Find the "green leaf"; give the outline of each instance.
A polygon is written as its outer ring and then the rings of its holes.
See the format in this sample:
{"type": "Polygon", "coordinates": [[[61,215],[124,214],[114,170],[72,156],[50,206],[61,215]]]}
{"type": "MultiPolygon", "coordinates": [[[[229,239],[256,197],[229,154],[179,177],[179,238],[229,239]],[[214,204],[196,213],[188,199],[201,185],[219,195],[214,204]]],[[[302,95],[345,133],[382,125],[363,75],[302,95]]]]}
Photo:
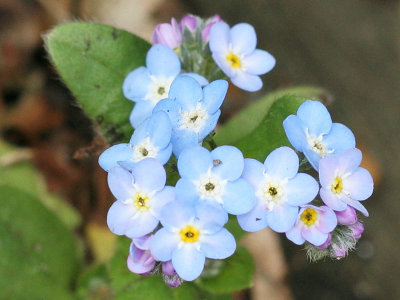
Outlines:
{"type": "Polygon", "coordinates": [[[86,300],[113,300],[113,292],[108,275],[106,265],[102,264],[97,265],[91,266],[81,273],[78,279],[77,292],[79,299],[86,300]]]}
{"type": "Polygon", "coordinates": [[[48,52],[54,65],[88,116],[97,124],[110,143],[127,141],[132,134],[133,130],[129,122],[129,115],[133,107],[133,103],[125,98],[122,93],[122,84],[126,75],[135,68],[145,65],[145,56],[151,44],[128,32],[105,25],[80,22],[59,25],[48,34],[45,39],[48,52]]]}
{"type": "Polygon", "coordinates": [[[234,146],[238,147],[242,151],[244,156],[256,159],[263,162],[268,154],[275,149],[282,146],[291,146],[287,138],[282,124],[284,119],[291,114],[296,114],[298,107],[308,98],[292,96],[285,96],[274,102],[267,114],[257,127],[254,130],[244,137],[233,143],[234,146]]]}
{"type": "Polygon", "coordinates": [[[74,229],[80,224],[81,220],[80,216],[76,209],[56,195],[48,193],[44,179],[42,177],[32,164],[24,156],[27,150],[17,148],[5,143],[0,140],[0,184],[1,184],[17,188],[30,194],[38,199],[50,210],[60,218],[70,229],[74,229]],[[22,177],[24,181],[20,181],[22,177]]]}
{"type": "Polygon", "coordinates": [[[242,110],[222,126],[217,132],[217,134],[214,139],[218,145],[232,144],[242,138],[243,138],[257,127],[265,117],[274,102],[284,96],[291,96],[291,95],[303,97],[310,99],[320,100],[329,97],[326,91],[320,88],[308,86],[296,87],[288,88],[272,92],[259,100],[251,104],[242,110]]]}
{"type": "Polygon", "coordinates": [[[6,299],[73,299],[69,289],[75,277],[78,267],[77,245],[73,235],[57,217],[41,204],[37,198],[19,189],[4,185],[0,185],[1,204],[0,215],[0,277],[2,281],[2,296],[6,299]]]}
{"type": "Polygon", "coordinates": [[[234,255],[227,259],[223,260],[210,260],[209,263],[212,264],[207,270],[205,270],[199,279],[195,281],[201,288],[213,293],[229,293],[251,287],[253,284],[253,280],[252,282],[255,267],[253,259],[249,252],[245,248],[238,246],[234,255]]]}

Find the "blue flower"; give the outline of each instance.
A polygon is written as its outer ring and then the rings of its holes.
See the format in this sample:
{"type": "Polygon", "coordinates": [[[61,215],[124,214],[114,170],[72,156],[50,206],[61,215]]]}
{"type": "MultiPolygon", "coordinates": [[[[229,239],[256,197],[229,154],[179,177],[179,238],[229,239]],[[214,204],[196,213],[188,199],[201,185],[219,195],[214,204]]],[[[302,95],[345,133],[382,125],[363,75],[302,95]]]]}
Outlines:
{"type": "Polygon", "coordinates": [[[257,202],[256,206],[249,213],[237,216],[240,225],[244,230],[252,232],[260,230],[268,226],[276,232],[285,232],[292,228],[296,220],[299,208],[298,207],[312,201],[318,193],[319,187],[315,179],[308,174],[298,173],[299,161],[295,151],[287,147],[280,147],[270,153],[263,164],[253,159],[245,159],[245,164],[242,177],[250,183],[254,189],[257,202]]]}
{"type": "Polygon", "coordinates": [[[256,49],[257,37],[254,29],[250,24],[244,23],[237,24],[230,29],[228,25],[223,22],[219,22],[211,27],[209,44],[213,59],[223,72],[231,79],[232,83],[242,89],[253,92],[261,89],[262,82],[259,76],[268,72],[275,66],[275,60],[273,56],[266,51],[262,50],[256,49]]]}
{"type": "Polygon", "coordinates": [[[205,262],[205,258],[218,259],[223,259],[228,257],[233,254],[236,248],[236,243],[234,237],[223,226],[228,220],[227,214],[214,206],[201,203],[195,206],[185,202],[175,201],[163,209],[160,219],[161,223],[164,227],[157,231],[153,238],[150,248],[152,255],[158,260],[163,262],[171,260],[174,268],[179,276],[186,281],[191,281],[197,278],[203,270],[205,262]]]}
{"type": "Polygon", "coordinates": [[[172,137],[173,153],[178,157],[181,151],[186,147],[200,144],[204,138],[214,130],[221,112],[219,109],[225,97],[228,87],[228,83],[224,80],[217,80],[210,83],[202,89],[199,83],[189,76],[182,75],[177,77],[171,86],[168,98],[159,102],[152,112],[163,111],[167,113],[172,123],[172,137]]]}
{"type": "Polygon", "coordinates": [[[156,159],[148,158],[135,164],[132,173],[120,167],[115,167],[110,170],[108,174],[108,184],[112,193],[117,199],[109,209],[107,217],[107,223],[111,231],[118,235],[125,235],[131,238],[141,237],[153,231],[159,223],[160,210],[168,203],[175,199],[174,187],[165,186],[166,180],[166,174],[162,165],[156,159]]]}
{"type": "Polygon", "coordinates": [[[240,150],[232,146],[222,146],[218,147],[211,152],[204,148],[199,146],[184,149],[178,159],[178,168],[181,178],[176,185],[177,200],[188,201],[194,203],[199,199],[221,206],[229,213],[236,215],[247,213],[255,206],[255,199],[253,189],[244,179],[240,178],[244,167],[244,159],[240,150]]]}
{"type": "Polygon", "coordinates": [[[172,129],[170,121],[167,115],[163,112],[157,112],[145,121],[136,129],[131,138],[129,143],[124,143],[115,145],[104,151],[99,158],[99,164],[103,169],[107,171],[116,166],[122,166],[129,170],[133,167],[131,165],[145,158],[154,158],[164,164],[169,160],[172,152],[172,145],[170,142],[172,129]]]}
{"type": "Polygon", "coordinates": [[[351,130],[344,125],[339,123],[332,123],[331,117],[327,109],[321,102],[317,101],[307,100],[298,108],[297,115],[290,115],[284,120],[283,125],[288,139],[295,149],[304,154],[315,170],[318,170],[318,163],[321,158],[338,153],[347,149],[355,148],[355,138],[351,130]]]}
{"type": "MultiPolygon", "coordinates": [[[[155,105],[161,100],[168,97],[169,90],[172,82],[181,71],[181,63],[176,53],[166,45],[160,44],[156,44],[151,47],[146,56],[146,67],[142,66],[130,72],[125,79],[122,88],[124,96],[128,99],[136,102],[130,116],[130,122],[135,129],[146,119],[151,116],[152,111],[155,105]]],[[[198,81],[202,86],[208,83],[205,78],[197,74],[191,73],[187,73],[188,76],[191,76],[198,81]]]]}
{"type": "Polygon", "coordinates": [[[368,198],[372,195],[373,189],[373,180],[371,175],[366,169],[359,167],[362,159],[362,154],[360,150],[354,148],[342,152],[339,154],[321,159],[319,165],[319,177],[321,185],[320,194],[321,198],[325,204],[335,211],[343,211],[347,209],[348,205],[360,211],[366,216],[368,216],[368,212],[363,205],[359,202],[368,198]]]}
{"type": "Polygon", "coordinates": [[[326,206],[317,207],[312,205],[306,205],[301,208],[297,218],[295,226],[290,230],[286,234],[287,238],[296,244],[300,245],[307,241],[312,244],[316,246],[320,246],[324,244],[329,238],[329,233],[335,229],[337,225],[337,221],[335,213],[328,207],[326,206]]]}

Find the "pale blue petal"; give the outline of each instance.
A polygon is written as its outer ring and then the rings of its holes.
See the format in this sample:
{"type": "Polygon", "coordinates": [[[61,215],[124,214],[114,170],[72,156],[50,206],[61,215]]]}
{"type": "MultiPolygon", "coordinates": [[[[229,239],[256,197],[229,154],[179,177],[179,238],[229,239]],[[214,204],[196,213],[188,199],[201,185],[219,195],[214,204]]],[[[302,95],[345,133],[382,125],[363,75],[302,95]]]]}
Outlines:
{"type": "Polygon", "coordinates": [[[320,196],[323,201],[327,206],[336,211],[342,211],[346,209],[347,205],[347,204],[340,199],[332,192],[330,188],[326,188],[322,187],[320,190],[320,196]]]}
{"type": "Polygon", "coordinates": [[[324,233],[329,233],[333,231],[337,225],[337,219],[336,215],[333,210],[326,206],[322,206],[317,209],[318,215],[319,222],[317,226],[316,224],[316,228],[320,231],[324,233]]]}
{"type": "Polygon", "coordinates": [[[372,195],[373,189],[373,180],[371,175],[366,169],[359,167],[348,177],[343,180],[343,188],[345,191],[350,193],[350,197],[355,200],[364,200],[368,198],[372,195]]]}
{"type": "Polygon", "coordinates": [[[161,212],[165,205],[175,200],[175,188],[171,186],[165,186],[161,191],[155,194],[152,198],[152,212],[155,217],[159,219],[161,215],[161,212]]]}
{"type": "Polygon", "coordinates": [[[151,116],[153,108],[154,108],[154,104],[151,100],[147,100],[145,101],[141,101],[135,104],[135,105],[130,115],[129,119],[131,124],[134,128],[138,128],[140,124],[144,122],[145,120],[151,116]]]}
{"type": "Polygon", "coordinates": [[[274,177],[283,178],[281,179],[288,178],[292,178],[297,174],[299,166],[299,160],[297,155],[294,150],[288,147],[284,146],[276,149],[271,152],[267,157],[264,163],[266,173],[274,177]]]}
{"type": "Polygon", "coordinates": [[[316,227],[312,227],[308,228],[304,227],[302,229],[302,235],[307,241],[316,246],[319,246],[326,242],[327,239],[329,234],[327,233],[323,233],[319,231],[318,231],[316,227]]]}
{"type": "Polygon", "coordinates": [[[252,53],[256,49],[257,39],[256,34],[253,26],[249,24],[245,23],[239,23],[232,27],[230,31],[230,41],[235,52],[236,53],[245,54],[247,55],[252,53]]]}
{"type": "Polygon", "coordinates": [[[172,143],[170,143],[166,148],[159,150],[155,158],[159,161],[164,165],[165,164],[168,162],[171,156],[172,152],[172,143]]]}
{"type": "Polygon", "coordinates": [[[212,114],[206,122],[203,127],[199,133],[198,137],[200,143],[206,137],[215,129],[219,119],[221,112],[222,111],[218,110],[213,114],[212,114]]]}
{"type": "Polygon", "coordinates": [[[255,232],[265,228],[268,226],[267,217],[267,213],[264,207],[264,206],[259,203],[258,203],[251,211],[245,214],[237,216],[238,222],[241,228],[246,231],[251,232],[255,232]]]}
{"type": "Polygon", "coordinates": [[[142,190],[147,192],[160,191],[165,186],[166,180],[166,174],[164,169],[161,163],[155,159],[151,158],[147,158],[140,161],[133,166],[132,174],[135,179],[135,185],[142,190]]]}
{"type": "Polygon", "coordinates": [[[133,154],[130,144],[122,143],[124,144],[119,144],[112,146],[104,151],[99,157],[98,163],[105,171],[109,171],[112,167],[114,167],[118,166],[118,161],[123,161],[128,160],[132,158],[133,154]]]}
{"type": "Polygon", "coordinates": [[[298,214],[299,209],[296,207],[288,205],[284,205],[280,206],[276,206],[272,211],[267,212],[267,221],[270,228],[275,231],[281,233],[289,231],[295,224],[298,214]]]}
{"type": "Polygon", "coordinates": [[[211,205],[203,202],[196,205],[195,210],[196,208],[196,224],[200,230],[200,231],[208,234],[212,234],[220,230],[228,221],[228,214],[219,207],[221,206],[211,205]]]}
{"type": "Polygon", "coordinates": [[[150,119],[151,118],[148,118],[137,127],[131,137],[129,142],[132,146],[136,146],[142,142],[148,135],[148,133],[146,129],[148,123],[150,119]]]}
{"type": "Polygon", "coordinates": [[[179,73],[181,69],[180,61],[176,53],[171,49],[167,46],[162,44],[156,44],[151,47],[147,54],[146,59],[146,64],[151,74],[157,77],[176,77],[179,73]]]}
{"type": "Polygon", "coordinates": [[[198,136],[197,135],[194,131],[188,130],[177,130],[173,132],[173,133],[171,141],[173,147],[172,150],[175,156],[178,158],[183,150],[186,148],[195,146],[199,146],[198,136]]]}
{"type": "Polygon", "coordinates": [[[154,146],[161,149],[166,147],[170,143],[172,130],[172,126],[169,118],[167,114],[163,111],[159,111],[154,113],[153,113],[151,117],[148,121],[146,125],[146,130],[149,137],[151,141],[154,146]]]}
{"type": "Polygon", "coordinates": [[[178,167],[179,173],[182,178],[192,179],[196,180],[202,175],[207,173],[209,169],[211,169],[213,165],[213,160],[211,155],[209,151],[205,148],[198,146],[190,147],[186,149],[180,154],[177,165],[178,167]]]}
{"type": "Polygon", "coordinates": [[[126,229],[126,231],[125,235],[131,238],[134,238],[141,237],[152,232],[157,226],[159,222],[159,220],[149,212],[145,212],[143,213],[139,213],[131,220],[126,229]]]}
{"type": "Polygon", "coordinates": [[[272,70],[276,63],[276,61],[274,57],[269,53],[267,51],[256,49],[255,51],[248,56],[244,57],[242,61],[244,70],[251,74],[255,75],[259,75],[264,74],[272,70]]]}
{"type": "Polygon", "coordinates": [[[150,249],[152,254],[156,260],[161,261],[169,261],[172,257],[172,253],[175,249],[180,241],[178,234],[170,232],[164,228],[162,228],[156,232],[152,239],[150,249]]]}
{"type": "Polygon", "coordinates": [[[297,150],[301,152],[303,152],[303,148],[307,145],[305,132],[304,125],[300,119],[297,116],[293,115],[289,115],[283,122],[283,126],[287,137],[291,145],[297,150]]]}
{"type": "Polygon", "coordinates": [[[329,189],[334,182],[335,178],[337,175],[337,170],[339,167],[337,158],[334,156],[323,157],[319,162],[319,180],[322,186],[323,187],[329,189]]]}
{"type": "Polygon", "coordinates": [[[316,180],[311,176],[307,174],[302,173],[298,173],[293,179],[289,180],[286,186],[287,199],[287,203],[291,205],[296,206],[304,205],[312,201],[316,196],[319,190],[319,186],[316,180]]]}
{"type": "Polygon", "coordinates": [[[202,89],[200,85],[196,80],[189,76],[180,75],[172,82],[169,93],[169,98],[174,99],[179,103],[184,111],[188,111],[194,109],[199,101],[203,98],[203,93],[202,89]]]}
{"type": "Polygon", "coordinates": [[[129,199],[137,193],[133,185],[134,179],[130,173],[124,169],[120,167],[115,167],[109,170],[108,177],[108,183],[110,190],[114,196],[116,198],[120,200],[125,200],[129,199]]]}
{"type": "Polygon", "coordinates": [[[244,167],[243,171],[242,176],[248,183],[254,187],[252,188],[257,188],[259,185],[264,179],[264,165],[260,162],[254,159],[245,158],[244,163],[244,167]]]}
{"type": "Polygon", "coordinates": [[[195,208],[191,204],[180,201],[175,201],[170,203],[161,211],[161,215],[160,220],[163,226],[169,230],[173,231],[177,229],[180,229],[185,226],[195,218],[196,213],[195,208]]]}
{"type": "Polygon", "coordinates": [[[214,24],[211,28],[210,32],[209,45],[211,52],[226,52],[228,49],[229,29],[230,29],[228,25],[224,22],[221,22],[214,24]]]}
{"type": "Polygon", "coordinates": [[[107,224],[111,232],[118,235],[124,235],[127,229],[128,224],[130,219],[131,219],[135,212],[133,204],[126,205],[120,201],[116,201],[110,208],[107,215],[107,224]]]}
{"type": "Polygon", "coordinates": [[[248,182],[241,178],[240,178],[233,182],[228,182],[225,187],[226,190],[224,195],[222,196],[223,202],[223,208],[229,213],[235,215],[239,215],[244,214],[248,212],[256,205],[256,201],[253,188],[251,186],[248,182]]]}
{"type": "Polygon", "coordinates": [[[236,242],[234,237],[229,231],[223,228],[214,234],[210,235],[204,235],[201,244],[201,250],[207,258],[216,259],[224,259],[230,256],[235,252],[236,246],[236,242]]]}
{"type": "Polygon", "coordinates": [[[188,281],[192,281],[198,277],[199,277],[204,268],[205,260],[205,255],[201,252],[196,249],[193,245],[186,245],[179,249],[175,249],[172,254],[172,263],[178,275],[184,280],[188,281]]]}
{"type": "Polygon", "coordinates": [[[181,117],[179,112],[181,108],[179,104],[175,101],[172,99],[166,98],[157,103],[157,104],[154,108],[153,113],[157,113],[158,111],[162,111],[166,113],[168,116],[170,120],[173,130],[177,129],[178,123],[181,117]]]}
{"type": "Polygon", "coordinates": [[[204,94],[202,103],[202,107],[206,109],[209,113],[209,114],[213,114],[219,109],[223,102],[225,98],[228,88],[228,82],[225,80],[215,80],[203,88],[203,94],[204,94]]]}
{"type": "Polygon", "coordinates": [[[250,92],[254,92],[259,90],[262,88],[263,84],[261,79],[259,76],[250,74],[245,72],[237,72],[234,76],[230,78],[233,84],[242,89],[250,92]]]}
{"type": "Polygon", "coordinates": [[[198,74],[194,73],[182,73],[182,75],[185,75],[191,77],[197,81],[201,86],[202,87],[203,87],[210,83],[209,82],[206,78],[198,74]]]}
{"type": "Polygon", "coordinates": [[[177,200],[191,203],[195,203],[198,199],[199,198],[198,191],[196,187],[191,180],[184,178],[180,178],[176,184],[176,194],[177,200]]]}
{"type": "Polygon", "coordinates": [[[128,99],[133,101],[144,100],[147,93],[148,93],[149,85],[152,83],[149,72],[146,67],[139,67],[128,74],[124,80],[122,88],[124,96],[128,99]]]}
{"type": "Polygon", "coordinates": [[[319,162],[321,159],[320,155],[313,151],[307,146],[305,146],[309,148],[307,148],[303,149],[303,152],[308,161],[315,170],[318,170],[319,166],[319,162]]]}
{"type": "Polygon", "coordinates": [[[317,137],[322,134],[327,134],[331,130],[332,122],[330,114],[326,108],[321,102],[313,100],[308,100],[301,104],[297,112],[297,115],[304,124],[305,124],[309,131],[309,134],[317,137]]]}
{"type": "Polygon", "coordinates": [[[349,149],[344,151],[339,154],[331,157],[336,160],[337,164],[336,168],[339,172],[339,174],[351,173],[355,171],[359,166],[361,164],[362,158],[362,153],[359,149],[353,148],[354,149],[349,149]]]}
{"type": "Polygon", "coordinates": [[[298,222],[293,228],[286,232],[286,236],[289,240],[298,245],[300,245],[304,244],[305,240],[302,236],[301,231],[301,226],[298,222]]]}
{"type": "Polygon", "coordinates": [[[333,123],[331,130],[326,136],[324,136],[323,140],[328,149],[334,150],[333,154],[336,154],[348,149],[354,148],[356,144],[354,135],[350,129],[344,125],[339,123],[333,123]]]}
{"type": "Polygon", "coordinates": [[[232,181],[238,179],[242,174],[244,167],[244,160],[242,152],[237,148],[233,146],[225,145],[226,146],[221,146],[214,149],[211,153],[212,158],[214,162],[214,166],[212,170],[213,173],[218,175],[220,178],[225,179],[232,181]]]}
{"type": "Polygon", "coordinates": [[[215,62],[222,71],[230,78],[234,77],[236,75],[237,71],[236,69],[232,67],[228,60],[226,59],[227,55],[226,51],[222,53],[218,52],[213,52],[212,56],[215,62]]]}
{"type": "Polygon", "coordinates": [[[351,199],[352,198],[348,198],[344,201],[349,205],[361,212],[364,216],[368,217],[369,215],[368,211],[367,210],[359,201],[351,199]]]}

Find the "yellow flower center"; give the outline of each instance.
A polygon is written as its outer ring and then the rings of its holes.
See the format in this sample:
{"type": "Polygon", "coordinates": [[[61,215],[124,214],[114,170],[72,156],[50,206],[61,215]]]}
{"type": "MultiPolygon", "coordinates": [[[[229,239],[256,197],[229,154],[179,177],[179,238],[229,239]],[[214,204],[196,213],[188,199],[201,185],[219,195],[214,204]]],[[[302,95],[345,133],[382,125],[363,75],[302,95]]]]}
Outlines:
{"type": "Polygon", "coordinates": [[[135,198],[134,201],[134,203],[136,207],[139,211],[148,210],[150,208],[147,202],[150,199],[146,196],[143,196],[138,193],[135,198]]]}
{"type": "Polygon", "coordinates": [[[197,229],[190,225],[188,225],[183,229],[181,229],[179,233],[182,241],[188,243],[192,243],[197,241],[199,237],[200,233],[197,229]]]}
{"type": "Polygon", "coordinates": [[[226,59],[230,64],[233,68],[240,68],[241,66],[242,65],[240,60],[238,56],[233,53],[229,53],[226,57],[226,59]]]}
{"type": "Polygon", "coordinates": [[[305,225],[309,226],[314,224],[317,220],[317,212],[314,210],[316,209],[308,208],[304,210],[300,217],[300,219],[305,225]]]}
{"type": "Polygon", "coordinates": [[[343,189],[343,185],[342,178],[340,177],[336,177],[333,184],[332,184],[331,188],[332,192],[337,194],[341,193],[343,189]]]}

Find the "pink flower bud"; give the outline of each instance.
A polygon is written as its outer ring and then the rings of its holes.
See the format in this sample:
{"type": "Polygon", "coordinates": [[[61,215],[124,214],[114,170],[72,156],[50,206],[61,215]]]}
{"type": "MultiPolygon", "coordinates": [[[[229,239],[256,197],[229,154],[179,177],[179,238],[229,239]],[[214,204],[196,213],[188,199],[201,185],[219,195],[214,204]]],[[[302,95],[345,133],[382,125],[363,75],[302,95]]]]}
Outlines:
{"type": "Polygon", "coordinates": [[[150,271],[154,268],[156,261],[148,248],[151,240],[151,236],[150,235],[132,240],[129,251],[129,255],[127,259],[127,266],[130,271],[134,273],[146,276],[150,275],[150,271]]]}
{"type": "Polygon", "coordinates": [[[182,34],[179,26],[177,22],[173,17],[171,20],[171,24],[167,23],[162,23],[157,25],[154,30],[153,32],[152,39],[152,43],[155,44],[164,44],[173,49],[177,48],[181,44],[182,40],[182,34]]]}
{"type": "Polygon", "coordinates": [[[202,31],[201,35],[202,37],[203,42],[207,43],[209,41],[210,31],[212,26],[217,23],[222,21],[221,17],[217,14],[210,18],[206,21],[206,25],[202,31]]]}
{"type": "Polygon", "coordinates": [[[197,23],[196,17],[194,15],[188,14],[181,19],[180,23],[180,27],[183,33],[184,28],[186,28],[190,30],[191,32],[195,31],[197,23]]]}
{"type": "Polygon", "coordinates": [[[327,239],[322,245],[318,246],[315,247],[320,250],[324,250],[328,248],[331,243],[331,234],[329,234],[327,239]]]}
{"type": "Polygon", "coordinates": [[[352,235],[356,240],[360,239],[362,234],[364,230],[364,226],[361,222],[357,222],[357,223],[350,225],[349,227],[352,231],[352,235]]]}
{"type": "Polygon", "coordinates": [[[351,225],[356,223],[358,219],[357,220],[357,215],[355,209],[352,207],[348,205],[346,209],[343,211],[337,211],[335,212],[337,217],[338,223],[344,225],[351,225]]]}
{"type": "Polygon", "coordinates": [[[176,272],[173,266],[171,261],[166,261],[168,262],[163,262],[162,265],[162,272],[166,275],[172,276],[176,274],[176,272]]]}
{"type": "Polygon", "coordinates": [[[332,244],[332,248],[334,256],[338,259],[344,258],[347,254],[347,249],[343,248],[345,247],[340,247],[340,246],[336,244],[332,244]]]}

